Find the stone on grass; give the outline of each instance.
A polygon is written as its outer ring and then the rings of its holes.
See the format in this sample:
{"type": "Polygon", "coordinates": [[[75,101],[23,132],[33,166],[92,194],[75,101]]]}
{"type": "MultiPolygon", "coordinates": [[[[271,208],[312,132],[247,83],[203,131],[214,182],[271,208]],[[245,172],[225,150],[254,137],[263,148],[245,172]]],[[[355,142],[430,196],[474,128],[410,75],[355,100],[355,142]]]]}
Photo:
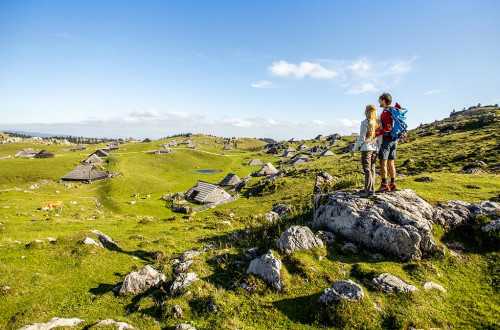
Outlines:
{"type": "Polygon", "coordinates": [[[175,329],[178,330],[196,330],[196,328],[188,324],[182,323],[177,325],[176,325],[175,329]]]}
{"type": "Polygon", "coordinates": [[[286,213],[290,213],[291,209],[290,206],[289,206],[282,204],[278,204],[273,207],[272,212],[273,212],[277,213],[280,217],[284,217],[288,214],[286,213]]]}
{"type": "Polygon", "coordinates": [[[364,297],[364,293],[361,287],[350,279],[345,281],[338,281],[333,284],[331,288],[326,288],[321,296],[320,295],[319,301],[323,303],[328,305],[332,302],[338,302],[344,299],[350,302],[362,300],[364,297]]]}
{"type": "Polygon", "coordinates": [[[133,329],[135,328],[131,325],[125,322],[118,322],[112,319],[105,319],[107,320],[102,320],[95,324],[95,327],[97,327],[109,325],[114,325],[119,328],[118,329],[118,330],[133,329]]]}
{"type": "Polygon", "coordinates": [[[499,219],[493,220],[481,228],[482,231],[486,233],[488,233],[492,231],[500,231],[500,217],[499,219]]]}
{"type": "Polygon", "coordinates": [[[476,204],[455,200],[452,200],[445,204],[441,205],[437,208],[436,207],[435,216],[436,222],[447,227],[454,228],[470,221],[480,214],[484,214],[488,215],[495,214],[500,211],[500,203],[487,201],[476,204]]]}
{"type": "Polygon", "coordinates": [[[342,253],[347,254],[355,254],[359,253],[359,249],[358,248],[355,244],[348,242],[349,243],[345,243],[341,248],[342,253]]]}
{"type": "Polygon", "coordinates": [[[83,240],[83,242],[82,243],[86,245],[93,245],[103,248],[103,247],[102,243],[98,242],[97,243],[94,239],[87,237],[83,240]]]}
{"type": "Polygon", "coordinates": [[[47,330],[59,327],[72,327],[76,326],[81,323],[85,321],[84,320],[76,318],[63,318],[53,317],[49,322],[43,323],[36,323],[24,326],[18,329],[19,330],[47,330]]]}
{"type": "Polygon", "coordinates": [[[329,244],[335,242],[335,236],[333,233],[326,231],[319,231],[314,235],[318,238],[321,239],[324,244],[329,244]]]}
{"type": "Polygon", "coordinates": [[[199,280],[198,275],[195,273],[180,273],[175,279],[173,283],[170,288],[170,292],[173,293],[178,293],[182,291],[185,288],[190,286],[195,282],[199,280]]]}
{"type": "Polygon", "coordinates": [[[185,273],[186,273],[191,265],[194,261],[192,260],[187,260],[179,264],[178,265],[175,269],[174,271],[176,274],[185,273]]]}
{"type": "Polygon", "coordinates": [[[273,288],[277,290],[282,290],[284,287],[282,282],[280,273],[282,266],[281,260],[274,257],[273,253],[270,249],[268,252],[259,258],[252,260],[247,271],[247,274],[253,274],[261,278],[268,284],[273,288]]]}
{"type": "Polygon", "coordinates": [[[139,294],[144,292],[151,288],[157,288],[161,286],[166,279],[165,275],[159,272],[150,265],[146,265],[145,267],[136,272],[135,271],[128,274],[125,278],[119,292],[122,294],[127,293],[135,294],[139,294]]]}
{"type": "Polygon", "coordinates": [[[174,305],[172,308],[172,317],[178,319],[183,317],[183,313],[182,308],[178,305],[174,305]]]}
{"type": "Polygon", "coordinates": [[[187,260],[191,260],[195,258],[204,253],[204,252],[192,250],[188,250],[181,254],[180,258],[178,259],[182,262],[187,260]]]}
{"type": "Polygon", "coordinates": [[[275,212],[272,211],[270,212],[265,213],[266,221],[270,223],[274,223],[280,219],[280,215],[275,212]]]}
{"type": "Polygon", "coordinates": [[[316,195],[322,193],[327,193],[329,188],[333,182],[337,181],[340,179],[331,175],[325,171],[321,171],[317,173],[317,174],[315,182],[315,185],[313,189],[313,194],[316,195]]]}
{"type": "Polygon", "coordinates": [[[210,300],[206,306],[205,310],[211,313],[215,313],[219,310],[218,309],[214,301],[212,300],[210,300]]]}
{"type": "Polygon", "coordinates": [[[388,273],[383,273],[377,277],[372,280],[372,284],[381,290],[387,293],[408,292],[412,292],[419,290],[414,286],[405,282],[393,275],[388,273]]]}
{"type": "Polygon", "coordinates": [[[121,251],[121,249],[118,244],[114,242],[111,238],[98,230],[90,230],[91,233],[97,234],[101,242],[104,246],[109,248],[111,249],[115,249],[121,251]]]}
{"type": "Polygon", "coordinates": [[[436,289],[443,292],[446,292],[446,289],[442,286],[434,282],[430,281],[424,283],[423,287],[426,291],[430,291],[431,290],[436,289]]]}
{"type": "Polygon", "coordinates": [[[54,243],[58,240],[56,239],[51,237],[47,237],[46,240],[47,240],[51,243],[54,243]]]}
{"type": "Polygon", "coordinates": [[[278,249],[284,253],[289,255],[296,251],[301,250],[307,250],[311,249],[315,247],[323,247],[323,242],[315,236],[311,230],[307,227],[299,226],[292,226],[284,232],[282,236],[278,239],[277,244],[278,249]]]}

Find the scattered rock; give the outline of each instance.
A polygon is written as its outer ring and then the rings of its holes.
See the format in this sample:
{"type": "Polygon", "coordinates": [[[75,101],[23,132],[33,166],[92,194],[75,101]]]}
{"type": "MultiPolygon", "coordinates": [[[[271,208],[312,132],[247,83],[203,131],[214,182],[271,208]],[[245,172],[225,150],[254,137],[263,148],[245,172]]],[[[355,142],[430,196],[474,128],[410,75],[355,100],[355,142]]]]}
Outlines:
{"type": "Polygon", "coordinates": [[[324,244],[330,244],[334,242],[335,240],[335,236],[333,233],[326,231],[319,231],[314,235],[318,238],[321,239],[324,244]]]}
{"type": "Polygon", "coordinates": [[[85,321],[85,320],[80,319],[76,318],[67,319],[69,318],[63,318],[53,317],[49,322],[43,323],[37,323],[24,326],[18,329],[19,330],[47,330],[52,329],[58,327],[73,327],[85,321]]]}
{"type": "Polygon", "coordinates": [[[405,282],[393,275],[388,273],[384,273],[377,277],[372,280],[372,284],[383,291],[387,293],[406,292],[410,292],[419,291],[416,287],[405,282]]]}
{"type": "Polygon", "coordinates": [[[458,259],[462,259],[462,257],[461,252],[450,249],[449,248],[449,252],[451,256],[458,259]]]}
{"type": "Polygon", "coordinates": [[[245,255],[246,258],[249,259],[255,259],[257,256],[259,251],[258,247],[252,247],[254,248],[250,248],[245,255]]]}
{"type": "Polygon", "coordinates": [[[196,330],[196,328],[188,324],[182,323],[177,325],[176,325],[175,329],[178,330],[196,330]]]}
{"type": "Polygon", "coordinates": [[[374,260],[383,260],[384,258],[385,257],[381,254],[374,254],[370,257],[374,260]]]}
{"type": "Polygon", "coordinates": [[[484,172],[482,170],[478,169],[467,169],[469,170],[464,170],[457,172],[460,174],[468,174],[477,175],[484,174],[484,172]]]}
{"type": "Polygon", "coordinates": [[[58,240],[56,239],[51,237],[47,237],[46,240],[47,240],[51,243],[54,243],[58,240]]]}
{"type": "Polygon", "coordinates": [[[499,219],[493,220],[481,228],[482,231],[486,233],[488,233],[492,231],[500,231],[500,217],[499,219]]]}
{"type": "Polygon", "coordinates": [[[476,204],[456,200],[452,200],[445,204],[441,205],[436,209],[434,217],[436,222],[442,225],[449,227],[454,228],[473,219],[480,214],[495,214],[500,211],[500,203],[487,201],[476,204]]]}
{"type": "Polygon", "coordinates": [[[463,170],[466,170],[476,168],[486,168],[487,166],[487,164],[485,162],[481,161],[476,161],[476,162],[468,164],[463,167],[463,170]]]}
{"type": "Polygon", "coordinates": [[[301,250],[307,250],[311,249],[315,247],[323,247],[323,242],[315,236],[311,230],[307,227],[299,226],[292,226],[284,232],[282,236],[278,239],[277,244],[278,249],[284,253],[289,255],[296,251],[301,250]]]}
{"type": "Polygon", "coordinates": [[[330,195],[319,195],[315,198],[313,226],[317,228],[325,225],[328,230],[342,235],[352,242],[362,243],[367,246],[396,255],[403,260],[420,260],[423,253],[441,252],[431,233],[434,216],[434,208],[428,203],[411,190],[400,190],[390,194],[377,195],[372,199],[359,198],[355,195],[340,191],[330,195]]]}
{"type": "Polygon", "coordinates": [[[421,178],[417,178],[413,181],[420,182],[429,182],[433,181],[432,178],[428,177],[419,177],[421,178]]]}
{"type": "Polygon", "coordinates": [[[331,175],[325,171],[321,171],[317,173],[314,189],[313,187],[313,194],[316,195],[322,193],[326,193],[328,192],[328,188],[330,187],[332,183],[339,180],[339,178],[331,175]]]}
{"type": "Polygon", "coordinates": [[[495,119],[495,114],[490,114],[486,116],[485,116],[483,120],[483,124],[487,124],[494,121],[495,119]]]}
{"type": "Polygon", "coordinates": [[[178,305],[174,305],[172,308],[172,317],[175,318],[179,319],[183,317],[183,313],[182,308],[178,305]]]}
{"type": "Polygon", "coordinates": [[[187,260],[181,263],[176,267],[174,271],[176,274],[185,273],[186,273],[191,265],[194,261],[192,260],[187,260]]]}
{"type": "Polygon", "coordinates": [[[280,273],[282,266],[281,260],[274,257],[273,253],[270,249],[266,254],[257,259],[252,260],[247,271],[247,274],[253,274],[260,277],[268,284],[272,287],[277,290],[281,290],[284,288],[283,284],[281,280],[280,273]]]}
{"type": "Polygon", "coordinates": [[[277,214],[281,217],[285,217],[289,212],[290,214],[291,209],[289,206],[282,204],[278,204],[274,206],[272,212],[278,213],[277,214]]]}
{"type": "Polygon", "coordinates": [[[465,248],[463,244],[459,242],[450,242],[448,243],[444,243],[449,249],[460,250],[462,251],[466,249],[465,248]]]}
{"type": "Polygon", "coordinates": [[[436,289],[443,292],[446,292],[445,288],[442,286],[434,282],[430,281],[424,283],[423,287],[426,291],[430,291],[431,290],[436,289]]]}
{"type": "Polygon", "coordinates": [[[222,224],[225,224],[231,226],[231,222],[229,221],[222,221],[222,224]]]}
{"type": "Polygon", "coordinates": [[[338,281],[333,284],[331,288],[326,288],[321,296],[320,295],[319,301],[327,305],[333,302],[338,302],[344,299],[350,302],[358,301],[364,299],[364,293],[361,287],[357,284],[351,280],[345,281],[338,281]]]}
{"type": "Polygon", "coordinates": [[[115,249],[119,251],[121,251],[121,249],[118,244],[113,241],[110,237],[104,234],[98,230],[90,230],[91,233],[97,234],[102,244],[107,247],[111,249],[115,249]]]}
{"type": "Polygon", "coordinates": [[[10,293],[11,287],[9,286],[3,286],[1,290],[2,294],[5,295],[10,293]]]}
{"type": "Polygon", "coordinates": [[[270,223],[274,223],[280,219],[280,217],[278,213],[270,211],[272,212],[265,213],[266,221],[270,223]]]}
{"type": "Polygon", "coordinates": [[[199,280],[198,275],[195,273],[182,273],[177,276],[170,288],[170,292],[172,293],[176,293],[181,292],[184,288],[188,287],[198,280],[199,280]]]}
{"type": "Polygon", "coordinates": [[[211,313],[215,313],[219,310],[218,309],[214,301],[212,300],[210,300],[207,305],[205,309],[207,311],[211,313]]]}
{"type": "Polygon", "coordinates": [[[359,253],[359,249],[358,248],[355,244],[348,242],[349,243],[345,243],[341,248],[341,252],[345,254],[355,254],[359,253]]]}
{"type": "Polygon", "coordinates": [[[94,326],[97,327],[109,325],[116,325],[118,328],[118,330],[130,329],[134,329],[135,328],[131,325],[125,322],[118,322],[112,319],[105,319],[107,320],[102,320],[95,324],[94,326]]]}
{"type": "Polygon", "coordinates": [[[94,245],[102,248],[104,247],[100,242],[96,242],[94,239],[87,237],[83,240],[83,242],[82,243],[86,245],[94,245]]]}
{"type": "Polygon", "coordinates": [[[197,251],[193,249],[194,250],[190,250],[183,252],[179,258],[180,261],[183,262],[187,260],[191,260],[195,258],[204,253],[205,252],[197,251]]]}
{"type": "Polygon", "coordinates": [[[150,265],[146,265],[146,266],[136,272],[131,272],[126,276],[120,289],[120,294],[128,293],[135,294],[139,294],[144,292],[153,287],[156,288],[160,287],[166,279],[165,275],[159,272],[150,265]]]}

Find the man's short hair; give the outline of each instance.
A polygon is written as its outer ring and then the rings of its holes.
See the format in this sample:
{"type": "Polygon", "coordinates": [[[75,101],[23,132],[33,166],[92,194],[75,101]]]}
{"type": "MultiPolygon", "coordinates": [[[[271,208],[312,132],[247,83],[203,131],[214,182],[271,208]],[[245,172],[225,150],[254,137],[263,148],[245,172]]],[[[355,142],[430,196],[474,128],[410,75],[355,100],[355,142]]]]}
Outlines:
{"type": "Polygon", "coordinates": [[[388,93],[384,93],[380,95],[379,100],[383,100],[385,101],[387,105],[391,105],[392,101],[392,96],[388,93]]]}

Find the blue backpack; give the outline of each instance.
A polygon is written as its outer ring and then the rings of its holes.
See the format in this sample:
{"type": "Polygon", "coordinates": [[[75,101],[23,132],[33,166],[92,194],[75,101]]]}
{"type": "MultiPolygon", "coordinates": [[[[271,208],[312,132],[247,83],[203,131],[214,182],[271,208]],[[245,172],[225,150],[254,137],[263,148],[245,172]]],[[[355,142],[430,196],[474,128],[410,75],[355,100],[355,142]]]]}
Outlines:
{"type": "Polygon", "coordinates": [[[395,106],[396,107],[384,108],[385,111],[389,111],[391,113],[392,123],[392,128],[391,132],[383,135],[388,136],[394,139],[403,140],[401,141],[406,141],[407,135],[407,128],[408,126],[406,122],[406,113],[409,111],[405,108],[402,108],[397,102],[395,106]]]}

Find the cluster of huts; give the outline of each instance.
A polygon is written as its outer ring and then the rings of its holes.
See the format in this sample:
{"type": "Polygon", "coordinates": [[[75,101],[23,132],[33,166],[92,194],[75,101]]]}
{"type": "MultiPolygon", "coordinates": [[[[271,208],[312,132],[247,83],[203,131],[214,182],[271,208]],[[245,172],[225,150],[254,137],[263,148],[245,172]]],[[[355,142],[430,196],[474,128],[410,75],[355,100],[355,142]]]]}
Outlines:
{"type": "Polygon", "coordinates": [[[56,156],[46,150],[43,150],[39,152],[36,151],[32,148],[25,148],[27,149],[23,149],[17,153],[14,157],[19,158],[53,158],[56,156]]]}

